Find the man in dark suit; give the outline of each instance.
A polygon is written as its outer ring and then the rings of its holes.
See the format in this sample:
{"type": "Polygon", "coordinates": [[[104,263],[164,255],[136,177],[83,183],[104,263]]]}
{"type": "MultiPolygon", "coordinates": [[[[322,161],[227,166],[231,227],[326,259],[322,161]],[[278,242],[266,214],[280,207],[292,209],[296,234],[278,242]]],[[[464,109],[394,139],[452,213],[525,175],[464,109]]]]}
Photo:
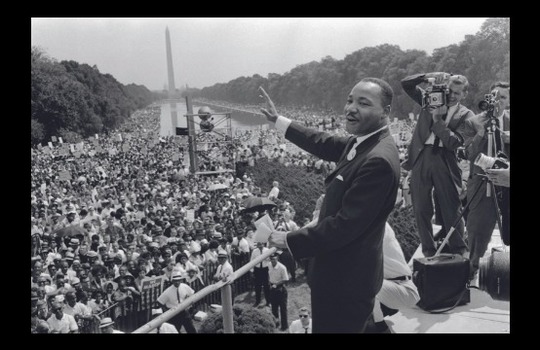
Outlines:
{"type": "Polygon", "coordinates": [[[312,258],[307,280],[311,290],[313,333],[356,333],[363,332],[374,305],[374,298],[382,286],[383,276],[383,258],[382,245],[386,220],[396,201],[400,173],[398,149],[388,130],[388,124],[393,94],[391,87],[385,81],[375,78],[364,78],[352,89],[345,106],[346,130],[353,135],[348,137],[339,137],[305,127],[278,114],[272,102],[264,90],[260,89],[269,106],[269,111],[262,109],[268,120],[276,123],[276,128],[285,132],[285,138],[310,153],[325,160],[338,163],[335,169],[325,180],[326,193],[320,212],[317,225],[287,232],[274,231],[269,240],[270,245],[282,248],[288,248],[295,259],[312,258]]]}
{"type": "MultiPolygon", "coordinates": [[[[472,280],[478,270],[479,260],[484,254],[490,241],[495,225],[498,213],[495,203],[496,197],[492,190],[490,197],[487,197],[487,183],[483,177],[485,173],[481,167],[474,165],[474,161],[480,153],[488,156],[488,134],[485,130],[490,121],[485,111],[466,121],[467,133],[474,136],[467,138],[466,146],[466,156],[471,162],[469,180],[467,184],[467,198],[470,203],[467,225],[467,229],[470,249],[470,276],[472,280]],[[474,198],[473,194],[478,191],[474,198]]],[[[497,82],[491,86],[490,92],[497,95],[493,116],[497,120],[498,130],[492,133],[495,148],[491,156],[496,158],[496,152],[501,151],[509,157],[510,153],[510,112],[508,108],[510,104],[510,84],[505,82],[497,82]]],[[[496,191],[499,198],[503,222],[502,221],[501,235],[505,244],[509,245],[509,189],[496,187],[496,191]]]]}
{"type": "MultiPolygon", "coordinates": [[[[461,170],[458,164],[456,153],[457,148],[463,146],[464,140],[465,120],[474,116],[474,113],[459,103],[467,96],[468,88],[468,82],[465,76],[436,72],[438,73],[416,74],[403,79],[401,83],[404,90],[414,101],[421,105],[424,94],[424,90],[419,85],[426,83],[428,79],[434,79],[435,84],[447,83],[449,91],[447,98],[447,104],[437,108],[430,106],[422,109],[419,116],[408,151],[408,160],[402,164],[406,170],[411,170],[411,195],[414,213],[416,220],[424,256],[429,257],[434,255],[437,249],[433,236],[432,218],[434,213],[433,208],[433,189],[436,193],[442,219],[442,226],[447,229],[451,228],[460,213],[461,205],[459,196],[462,185],[461,170]]],[[[463,239],[464,227],[462,219],[449,239],[450,253],[464,254],[467,250],[467,246],[463,239]]]]}

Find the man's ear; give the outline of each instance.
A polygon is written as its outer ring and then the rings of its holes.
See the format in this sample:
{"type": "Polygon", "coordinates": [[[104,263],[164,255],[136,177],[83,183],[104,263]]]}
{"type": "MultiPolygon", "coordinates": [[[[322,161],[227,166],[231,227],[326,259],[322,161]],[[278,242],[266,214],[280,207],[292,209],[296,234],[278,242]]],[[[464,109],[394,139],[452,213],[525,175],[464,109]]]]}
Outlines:
{"type": "Polygon", "coordinates": [[[388,105],[383,108],[384,113],[383,111],[384,118],[385,117],[389,117],[390,115],[391,109],[391,105],[388,105]]]}

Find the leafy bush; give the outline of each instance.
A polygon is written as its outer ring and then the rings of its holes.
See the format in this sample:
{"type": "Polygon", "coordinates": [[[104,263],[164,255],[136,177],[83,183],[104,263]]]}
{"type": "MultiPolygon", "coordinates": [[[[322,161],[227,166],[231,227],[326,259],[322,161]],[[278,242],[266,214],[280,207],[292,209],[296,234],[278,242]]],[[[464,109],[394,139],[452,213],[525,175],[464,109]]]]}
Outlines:
{"type": "Polygon", "coordinates": [[[272,187],[272,181],[278,181],[280,190],[278,198],[287,201],[292,205],[296,212],[294,220],[299,226],[306,217],[311,220],[316,201],[320,195],[324,192],[324,181],[322,176],[307,171],[305,167],[299,166],[285,166],[279,162],[265,159],[261,159],[257,161],[256,167],[247,168],[252,172],[255,183],[268,193],[272,187]]]}
{"type": "Polygon", "coordinates": [[[401,207],[402,202],[398,202],[388,217],[388,222],[395,232],[396,237],[402,248],[406,261],[410,259],[418,247],[420,240],[417,233],[418,231],[412,206],[410,205],[406,207],[401,207]]]}
{"type": "MultiPolygon", "coordinates": [[[[235,304],[233,307],[233,318],[234,332],[239,334],[246,333],[274,333],[276,324],[272,315],[266,311],[251,306],[246,304],[235,304]]],[[[200,333],[223,333],[223,319],[221,311],[219,312],[210,314],[201,324],[200,333]]]]}

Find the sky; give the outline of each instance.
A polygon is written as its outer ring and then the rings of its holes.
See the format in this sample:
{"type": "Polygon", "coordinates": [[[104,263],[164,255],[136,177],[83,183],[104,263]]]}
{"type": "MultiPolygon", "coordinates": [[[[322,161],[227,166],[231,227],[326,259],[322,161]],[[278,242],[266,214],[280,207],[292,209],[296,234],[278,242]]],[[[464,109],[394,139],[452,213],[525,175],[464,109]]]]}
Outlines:
{"type": "Polygon", "coordinates": [[[41,47],[49,57],[59,60],[70,60],[97,66],[100,72],[110,74],[124,85],[132,83],[145,86],[151,90],[162,90],[168,85],[165,32],[167,26],[170,32],[175,83],[177,88],[187,85],[199,88],[227,82],[238,77],[258,74],[265,77],[270,73],[282,74],[297,66],[329,56],[339,60],[360,49],[385,44],[398,45],[402,50],[419,49],[431,55],[433,50],[463,41],[466,35],[475,35],[487,18],[329,18],[31,18],[31,45],[41,47]]]}

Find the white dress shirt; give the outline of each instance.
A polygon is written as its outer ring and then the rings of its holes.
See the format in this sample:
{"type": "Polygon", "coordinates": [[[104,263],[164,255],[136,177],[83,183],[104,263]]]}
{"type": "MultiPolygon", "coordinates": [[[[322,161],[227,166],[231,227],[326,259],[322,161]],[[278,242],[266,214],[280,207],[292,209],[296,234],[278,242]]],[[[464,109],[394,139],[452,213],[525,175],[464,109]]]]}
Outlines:
{"type": "Polygon", "coordinates": [[[308,326],[304,327],[300,319],[296,320],[295,320],[290,324],[289,329],[289,333],[306,333],[306,329],[307,327],[307,333],[310,334],[312,333],[312,319],[310,318],[308,326]]]}
{"type": "Polygon", "coordinates": [[[277,284],[283,281],[287,281],[289,280],[288,273],[286,268],[282,263],[278,262],[277,262],[276,266],[272,266],[272,264],[270,264],[269,269],[269,280],[270,284],[277,284]]]}
{"type": "Polygon", "coordinates": [[[232,265],[227,261],[220,265],[219,265],[214,276],[214,277],[218,277],[220,280],[233,274],[234,272],[232,265]]]}
{"type": "MultiPolygon", "coordinates": [[[[250,261],[252,261],[269,250],[270,249],[266,247],[262,247],[262,253],[260,248],[256,248],[252,251],[250,261]]],[[[256,267],[261,268],[268,267],[270,266],[270,262],[268,258],[266,259],[265,259],[260,263],[255,266],[256,267]]]]}

